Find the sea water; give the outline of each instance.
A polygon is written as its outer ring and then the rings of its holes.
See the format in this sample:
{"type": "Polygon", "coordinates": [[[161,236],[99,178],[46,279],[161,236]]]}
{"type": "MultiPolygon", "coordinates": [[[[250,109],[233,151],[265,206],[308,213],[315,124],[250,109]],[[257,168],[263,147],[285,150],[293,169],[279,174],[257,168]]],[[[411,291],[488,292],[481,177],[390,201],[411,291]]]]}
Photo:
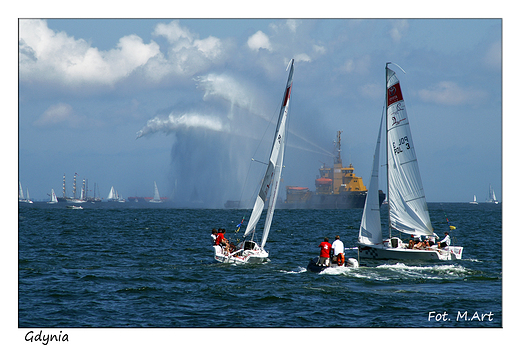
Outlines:
{"type": "MultiPolygon", "coordinates": [[[[331,241],[339,234],[347,249],[346,256],[357,258],[356,243],[362,210],[276,210],[266,249],[270,255],[270,262],[256,265],[221,264],[214,261],[210,238],[211,228],[227,228],[226,237],[234,241],[241,238],[244,229],[235,235],[236,226],[248,214],[247,210],[144,208],[126,204],[117,207],[104,203],[78,210],[66,209],[64,205],[35,204],[19,206],[18,252],[18,326],[22,328],[56,328],[55,333],[64,328],[103,327],[194,328],[225,327],[232,328],[261,327],[279,328],[454,327],[502,327],[502,206],[493,204],[429,204],[430,214],[435,231],[441,238],[448,227],[446,217],[456,229],[451,231],[452,243],[464,247],[463,260],[440,262],[409,262],[362,260],[359,268],[330,268],[318,274],[306,270],[307,263],[319,253],[318,245],[326,235],[331,241]]],[[[383,229],[386,229],[386,207],[382,206],[383,229]]]]}

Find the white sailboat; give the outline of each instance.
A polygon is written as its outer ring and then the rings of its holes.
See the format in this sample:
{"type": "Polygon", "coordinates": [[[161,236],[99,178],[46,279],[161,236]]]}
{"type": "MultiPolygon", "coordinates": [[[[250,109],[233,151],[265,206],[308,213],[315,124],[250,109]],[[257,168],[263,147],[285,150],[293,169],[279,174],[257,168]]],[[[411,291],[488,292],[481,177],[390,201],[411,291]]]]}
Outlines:
{"type": "Polygon", "coordinates": [[[53,188],[52,190],[51,188],[51,198],[49,202],[46,203],[50,204],[54,204],[58,203],[58,200],[56,195],[53,188]]]}
{"type": "Polygon", "coordinates": [[[157,185],[155,181],[154,182],[154,197],[148,202],[155,203],[161,203],[162,201],[160,197],[157,185]]]}
{"type": "Polygon", "coordinates": [[[118,197],[117,192],[114,188],[113,186],[112,186],[107,197],[107,201],[111,202],[115,202],[118,201],[118,197]]]}
{"type": "Polygon", "coordinates": [[[475,194],[473,199],[474,200],[469,203],[472,204],[477,205],[478,204],[477,199],[475,194]]]}
{"type": "Polygon", "coordinates": [[[399,82],[394,71],[388,68],[388,62],[386,68],[386,93],[385,110],[381,123],[375,151],[371,179],[366,199],[358,239],[358,252],[360,258],[380,259],[415,260],[446,260],[461,259],[463,247],[448,246],[440,249],[435,245],[426,249],[411,249],[397,237],[392,237],[392,229],[415,236],[435,236],[430,219],[413,143],[407,114],[399,82]],[[386,124],[385,133],[387,155],[387,181],[388,191],[387,196],[389,211],[389,237],[384,240],[382,234],[379,203],[378,205],[379,150],[383,120],[386,124]]]}
{"type": "Polygon", "coordinates": [[[31,200],[30,199],[29,190],[27,187],[27,197],[25,201],[27,203],[31,203],[32,205],[33,201],[31,200]]]}
{"type": "Polygon", "coordinates": [[[27,188],[27,198],[24,197],[24,195],[22,187],[21,182],[19,182],[19,202],[26,203],[34,203],[30,200],[29,191],[27,188]]]}
{"type": "Polygon", "coordinates": [[[226,253],[222,247],[217,245],[213,246],[215,260],[226,263],[259,263],[267,261],[269,254],[265,249],[265,245],[268,237],[273,217],[278,194],[284,155],[284,151],[286,138],[286,132],[287,116],[292,87],[294,65],[294,61],[292,58],[288,66],[290,69],[288,79],[284,91],[284,95],[273,140],[269,161],[264,177],[263,177],[260,190],[258,194],[243,237],[248,239],[240,243],[235,252],[231,253],[226,253]],[[260,244],[256,243],[254,240],[256,226],[261,216],[266,200],[269,200],[265,220],[264,227],[260,244]]]}
{"type": "Polygon", "coordinates": [[[489,191],[488,200],[485,202],[491,203],[498,204],[498,202],[496,198],[495,193],[490,183],[489,187],[489,191]]]}

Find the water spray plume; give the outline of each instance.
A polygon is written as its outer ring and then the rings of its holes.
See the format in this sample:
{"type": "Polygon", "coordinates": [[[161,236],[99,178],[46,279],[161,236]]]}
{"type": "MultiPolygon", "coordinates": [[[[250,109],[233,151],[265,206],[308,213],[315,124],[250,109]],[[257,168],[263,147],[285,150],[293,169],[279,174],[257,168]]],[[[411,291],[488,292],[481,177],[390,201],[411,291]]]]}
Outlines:
{"type": "Polygon", "coordinates": [[[174,115],[172,112],[168,117],[164,118],[159,116],[149,120],[144,128],[137,132],[137,139],[143,136],[162,131],[166,133],[174,132],[180,129],[198,128],[203,129],[207,129],[218,132],[229,132],[229,127],[223,124],[219,118],[212,116],[201,115],[196,113],[188,113],[180,115],[174,115]]]}

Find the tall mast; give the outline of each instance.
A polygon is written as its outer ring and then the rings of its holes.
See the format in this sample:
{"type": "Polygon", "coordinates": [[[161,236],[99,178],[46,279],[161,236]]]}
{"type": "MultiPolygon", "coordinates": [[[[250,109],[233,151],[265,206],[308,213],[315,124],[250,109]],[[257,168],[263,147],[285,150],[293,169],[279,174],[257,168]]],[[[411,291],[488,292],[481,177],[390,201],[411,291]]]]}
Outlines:
{"type": "Polygon", "coordinates": [[[73,185],[73,198],[76,199],[76,181],[77,173],[74,174],[73,185]]]}
{"type": "Polygon", "coordinates": [[[337,138],[336,142],[337,148],[337,156],[334,163],[342,163],[341,156],[341,135],[342,131],[338,131],[337,134],[337,138]]]}
{"type": "Polygon", "coordinates": [[[386,155],[387,177],[387,190],[388,220],[389,234],[389,238],[391,238],[391,223],[390,210],[390,206],[389,179],[389,163],[388,158],[389,160],[388,149],[388,76],[388,65],[392,62],[387,62],[385,69],[385,117],[384,115],[385,120],[386,134],[385,132],[386,151],[386,155]]]}
{"type": "Polygon", "coordinates": [[[65,178],[65,174],[64,172],[63,179],[63,198],[66,198],[66,185],[65,178]]]}

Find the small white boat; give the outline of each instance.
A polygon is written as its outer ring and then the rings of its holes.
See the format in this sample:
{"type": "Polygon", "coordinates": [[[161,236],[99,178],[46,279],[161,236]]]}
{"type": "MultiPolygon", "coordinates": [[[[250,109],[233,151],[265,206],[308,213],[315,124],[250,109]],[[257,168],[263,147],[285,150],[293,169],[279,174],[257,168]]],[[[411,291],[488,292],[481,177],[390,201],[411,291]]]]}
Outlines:
{"type": "Polygon", "coordinates": [[[360,258],[377,259],[418,260],[450,260],[462,258],[463,247],[448,246],[441,249],[434,245],[425,249],[409,248],[409,243],[403,243],[398,237],[392,237],[392,230],[415,236],[423,236],[430,237],[435,236],[429,214],[410,129],[409,122],[399,81],[394,71],[388,68],[388,62],[386,68],[386,84],[385,111],[382,117],[375,151],[371,178],[363,212],[358,239],[358,253],[360,258]],[[380,209],[378,201],[379,179],[379,152],[383,123],[387,124],[385,129],[387,181],[388,191],[387,195],[389,214],[388,218],[389,228],[389,235],[387,239],[383,239],[381,227],[380,209]]]}
{"type": "Polygon", "coordinates": [[[477,205],[478,204],[477,199],[475,194],[473,199],[474,200],[469,203],[472,204],[477,205]]]}
{"type": "Polygon", "coordinates": [[[265,249],[265,245],[268,237],[273,217],[278,194],[284,155],[286,136],[286,131],[287,117],[292,87],[294,65],[294,61],[292,58],[288,66],[290,69],[288,78],[284,92],[284,96],[280,110],[276,129],[274,135],[268,166],[261,182],[261,187],[257,197],[253,208],[243,237],[249,239],[241,242],[233,253],[226,253],[222,247],[217,245],[213,246],[215,260],[224,263],[259,263],[267,261],[269,254],[265,249]],[[260,219],[265,203],[269,199],[265,220],[261,243],[259,245],[253,240],[257,223],[260,219]]]}
{"type": "Polygon", "coordinates": [[[82,210],[83,208],[82,206],[72,205],[67,205],[66,208],[69,209],[78,210],[82,210]]]}

